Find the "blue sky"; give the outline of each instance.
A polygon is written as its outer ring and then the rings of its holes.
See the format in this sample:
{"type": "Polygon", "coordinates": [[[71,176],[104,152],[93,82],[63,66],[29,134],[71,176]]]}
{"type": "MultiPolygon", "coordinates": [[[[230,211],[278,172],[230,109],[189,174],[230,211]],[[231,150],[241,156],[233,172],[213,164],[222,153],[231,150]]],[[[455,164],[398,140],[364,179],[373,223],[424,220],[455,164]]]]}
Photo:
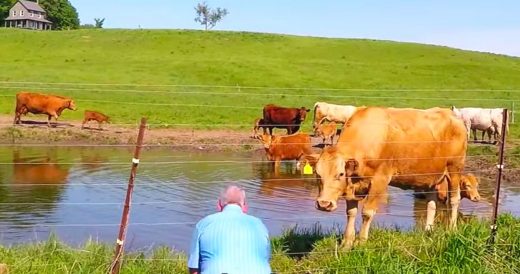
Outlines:
{"type": "MultiPolygon", "coordinates": [[[[206,0],[210,6],[227,8],[230,14],[214,29],[227,30],[265,32],[328,37],[353,38],[364,38],[416,42],[449,46],[458,48],[520,56],[520,0],[491,0],[487,1],[475,0],[432,0],[428,1],[414,0],[367,0],[363,1],[343,0],[292,0],[206,0]]],[[[105,28],[202,29],[194,20],[195,15],[194,6],[200,1],[176,0],[70,0],[79,11],[81,23],[93,23],[94,18],[105,18],[105,28]]]]}

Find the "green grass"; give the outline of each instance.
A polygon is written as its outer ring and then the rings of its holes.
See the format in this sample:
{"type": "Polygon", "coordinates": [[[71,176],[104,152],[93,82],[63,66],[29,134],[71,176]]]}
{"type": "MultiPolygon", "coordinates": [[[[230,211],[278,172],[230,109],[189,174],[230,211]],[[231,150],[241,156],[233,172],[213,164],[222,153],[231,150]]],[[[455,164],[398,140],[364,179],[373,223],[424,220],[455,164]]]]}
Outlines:
{"type": "MultiPolygon", "coordinates": [[[[263,105],[273,103],[288,106],[306,106],[311,108],[316,101],[344,104],[426,108],[436,106],[447,107],[453,104],[459,106],[512,107],[512,100],[520,100],[520,58],[466,51],[442,47],[399,42],[347,39],[333,39],[236,32],[161,30],[85,30],[54,32],[37,32],[21,30],[0,29],[0,82],[0,102],[0,113],[12,115],[14,108],[14,94],[22,89],[69,96],[75,99],[79,108],[78,112],[64,111],[62,120],[81,119],[83,109],[97,109],[112,116],[114,123],[137,123],[141,116],[147,116],[150,123],[170,127],[174,124],[189,124],[182,127],[201,128],[228,128],[249,129],[253,119],[260,116],[263,105]],[[18,84],[13,82],[113,84],[108,86],[18,84]],[[369,90],[310,90],[302,88],[337,88],[369,90]],[[159,85],[201,85],[233,87],[184,87],[159,85]],[[461,89],[510,90],[515,91],[460,91],[461,89]],[[264,87],[281,87],[277,89],[260,88],[254,89],[239,88],[235,86],[264,87]]],[[[515,137],[520,134],[518,127],[512,126],[515,137]]],[[[306,121],[306,130],[310,129],[310,122],[306,121]]]]}
{"type": "MultiPolygon", "coordinates": [[[[373,229],[368,242],[358,245],[349,251],[337,249],[338,237],[336,232],[324,231],[318,226],[305,229],[297,228],[289,230],[283,235],[272,239],[272,253],[271,268],[278,273],[448,273],[518,273],[520,269],[520,218],[505,214],[499,217],[497,240],[495,246],[488,246],[489,233],[489,222],[472,220],[462,224],[454,231],[448,231],[441,227],[429,233],[420,230],[410,231],[400,231],[396,229],[373,229]]],[[[112,259],[114,247],[104,244],[90,241],[79,247],[70,247],[58,241],[55,237],[51,237],[47,242],[9,247],[0,247],[0,261],[7,264],[13,273],[105,273],[112,259]]],[[[150,251],[132,252],[125,256],[121,273],[186,273],[186,255],[163,246],[150,251]]]]}

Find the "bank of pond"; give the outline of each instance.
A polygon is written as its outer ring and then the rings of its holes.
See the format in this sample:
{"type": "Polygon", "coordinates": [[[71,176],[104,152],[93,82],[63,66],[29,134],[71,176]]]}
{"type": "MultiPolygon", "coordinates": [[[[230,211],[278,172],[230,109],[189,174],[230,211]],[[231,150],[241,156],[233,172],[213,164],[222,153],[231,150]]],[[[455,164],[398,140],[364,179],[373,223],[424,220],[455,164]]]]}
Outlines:
{"type": "MultiPolygon", "coordinates": [[[[324,230],[317,224],[311,227],[303,228],[295,227],[272,239],[272,254],[271,265],[274,273],[473,273],[520,273],[520,218],[507,214],[501,214],[498,220],[498,232],[495,244],[489,245],[490,231],[490,221],[473,219],[462,223],[453,232],[439,225],[434,231],[412,230],[402,231],[398,229],[374,228],[372,236],[366,243],[359,243],[351,250],[338,249],[338,243],[341,237],[338,233],[339,229],[324,230]]],[[[36,243],[0,247],[0,262],[7,265],[11,273],[36,273],[40,274],[53,273],[106,273],[112,260],[115,246],[90,240],[79,246],[69,246],[62,243],[55,236],[51,236],[48,240],[36,243]]],[[[133,251],[124,256],[121,273],[187,273],[186,254],[166,247],[151,247],[138,251],[133,251]]]]}

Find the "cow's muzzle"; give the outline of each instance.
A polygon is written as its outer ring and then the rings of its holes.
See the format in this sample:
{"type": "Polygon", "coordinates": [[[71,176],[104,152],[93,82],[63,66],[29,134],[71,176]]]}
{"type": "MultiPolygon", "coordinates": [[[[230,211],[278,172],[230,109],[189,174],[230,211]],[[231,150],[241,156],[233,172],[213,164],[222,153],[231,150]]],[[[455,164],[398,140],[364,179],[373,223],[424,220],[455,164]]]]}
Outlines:
{"type": "Polygon", "coordinates": [[[319,210],[329,212],[333,211],[337,208],[337,204],[333,201],[321,200],[317,200],[316,203],[316,208],[319,210]]]}
{"type": "Polygon", "coordinates": [[[473,202],[479,202],[480,201],[480,197],[481,196],[477,195],[471,198],[472,203],[473,202]]]}

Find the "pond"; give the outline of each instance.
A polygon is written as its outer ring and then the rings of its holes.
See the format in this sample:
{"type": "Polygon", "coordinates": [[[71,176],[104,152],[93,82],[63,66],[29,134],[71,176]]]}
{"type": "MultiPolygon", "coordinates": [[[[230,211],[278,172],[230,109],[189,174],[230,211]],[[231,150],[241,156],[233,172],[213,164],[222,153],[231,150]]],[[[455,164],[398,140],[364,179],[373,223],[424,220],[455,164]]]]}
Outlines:
{"type": "MultiPolygon", "coordinates": [[[[251,152],[240,152],[176,151],[165,147],[143,150],[135,184],[126,247],[133,250],[165,245],[187,251],[194,225],[201,218],[216,211],[217,198],[221,190],[230,182],[243,186],[246,190],[250,208],[249,213],[262,219],[272,235],[279,235],[285,229],[295,226],[309,226],[319,223],[326,228],[343,227],[345,223],[345,203],[341,201],[338,210],[332,213],[321,212],[315,209],[314,200],[318,192],[316,179],[312,176],[298,174],[293,163],[284,163],[279,174],[273,174],[261,151],[251,152]]],[[[0,147],[0,244],[22,243],[47,239],[52,232],[62,240],[72,245],[84,243],[89,237],[109,243],[115,243],[118,232],[126,189],[131,166],[132,148],[110,147],[65,147],[0,147]]],[[[382,201],[374,222],[378,225],[408,229],[424,222],[426,205],[424,200],[415,198],[413,191],[390,187],[388,199],[382,201]]],[[[493,181],[481,179],[481,202],[475,203],[464,199],[461,208],[461,215],[490,218],[492,210],[493,181]]],[[[520,201],[520,191],[506,182],[502,192],[501,211],[515,212],[520,201]]],[[[445,207],[439,207],[440,220],[444,214],[445,207]]]]}

